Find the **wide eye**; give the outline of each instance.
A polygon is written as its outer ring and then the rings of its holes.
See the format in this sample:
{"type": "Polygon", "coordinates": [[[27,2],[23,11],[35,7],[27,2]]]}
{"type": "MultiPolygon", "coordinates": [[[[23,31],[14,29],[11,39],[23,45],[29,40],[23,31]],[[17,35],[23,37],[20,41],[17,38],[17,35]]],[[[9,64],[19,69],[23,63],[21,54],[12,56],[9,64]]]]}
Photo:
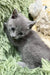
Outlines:
{"type": "Polygon", "coordinates": [[[23,35],[23,33],[21,32],[17,33],[20,35],[23,35]]]}
{"type": "Polygon", "coordinates": [[[11,29],[14,33],[15,29],[13,26],[11,29]]]}

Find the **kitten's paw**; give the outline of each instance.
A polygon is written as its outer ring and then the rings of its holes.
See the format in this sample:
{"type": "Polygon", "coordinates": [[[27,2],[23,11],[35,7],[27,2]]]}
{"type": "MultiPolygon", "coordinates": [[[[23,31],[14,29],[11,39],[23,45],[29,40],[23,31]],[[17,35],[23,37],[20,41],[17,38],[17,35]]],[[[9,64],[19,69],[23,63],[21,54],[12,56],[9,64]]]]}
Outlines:
{"type": "Polygon", "coordinates": [[[21,61],[17,62],[18,65],[24,68],[24,67],[28,67],[27,66],[24,62],[19,62],[21,61]]]}

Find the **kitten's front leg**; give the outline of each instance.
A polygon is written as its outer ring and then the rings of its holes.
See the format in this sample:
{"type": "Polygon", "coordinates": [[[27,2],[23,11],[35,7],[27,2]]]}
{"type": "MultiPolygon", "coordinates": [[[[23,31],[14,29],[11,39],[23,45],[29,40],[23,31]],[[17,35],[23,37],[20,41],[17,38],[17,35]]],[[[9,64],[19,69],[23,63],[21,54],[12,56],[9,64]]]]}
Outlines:
{"type": "Polygon", "coordinates": [[[28,66],[23,62],[19,62],[21,61],[17,62],[18,65],[24,68],[28,66]]]}
{"type": "Polygon", "coordinates": [[[23,62],[19,62],[21,61],[17,62],[17,64],[23,68],[28,67],[30,69],[36,68],[35,67],[35,65],[31,65],[31,67],[25,63],[23,62]]]}

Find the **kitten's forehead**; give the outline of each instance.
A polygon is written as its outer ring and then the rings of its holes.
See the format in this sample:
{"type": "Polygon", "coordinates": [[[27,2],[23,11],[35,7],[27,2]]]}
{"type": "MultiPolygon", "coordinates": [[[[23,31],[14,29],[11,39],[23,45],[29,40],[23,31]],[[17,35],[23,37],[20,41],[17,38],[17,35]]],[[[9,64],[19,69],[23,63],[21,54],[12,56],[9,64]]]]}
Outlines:
{"type": "Polygon", "coordinates": [[[8,21],[8,25],[11,26],[12,25],[17,26],[15,25],[20,26],[26,26],[28,23],[25,19],[21,17],[18,17],[15,19],[10,18],[8,21]]]}
{"type": "Polygon", "coordinates": [[[10,18],[8,21],[8,25],[10,25],[10,26],[14,24],[13,19],[10,18]]]}
{"type": "Polygon", "coordinates": [[[8,22],[8,26],[19,26],[20,27],[21,25],[22,29],[24,27],[28,28],[27,27],[32,24],[33,26],[34,22],[32,22],[26,18],[26,17],[21,14],[18,14],[18,15],[15,19],[11,17],[9,18],[8,22]]]}

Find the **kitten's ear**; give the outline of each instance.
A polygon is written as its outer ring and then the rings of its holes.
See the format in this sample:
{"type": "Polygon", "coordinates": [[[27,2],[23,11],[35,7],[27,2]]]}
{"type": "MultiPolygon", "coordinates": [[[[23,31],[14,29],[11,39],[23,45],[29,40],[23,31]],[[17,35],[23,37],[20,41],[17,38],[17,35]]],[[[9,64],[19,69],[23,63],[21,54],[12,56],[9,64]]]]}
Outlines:
{"type": "Polygon", "coordinates": [[[36,22],[37,21],[35,21],[30,21],[28,27],[29,25],[29,29],[33,28],[32,27],[32,25],[33,27],[36,22]]]}
{"type": "Polygon", "coordinates": [[[15,19],[18,15],[18,13],[16,9],[15,8],[12,14],[12,17],[10,18],[15,19]]]}
{"type": "Polygon", "coordinates": [[[5,32],[6,28],[7,23],[5,21],[4,24],[3,30],[4,30],[5,32]]]}

